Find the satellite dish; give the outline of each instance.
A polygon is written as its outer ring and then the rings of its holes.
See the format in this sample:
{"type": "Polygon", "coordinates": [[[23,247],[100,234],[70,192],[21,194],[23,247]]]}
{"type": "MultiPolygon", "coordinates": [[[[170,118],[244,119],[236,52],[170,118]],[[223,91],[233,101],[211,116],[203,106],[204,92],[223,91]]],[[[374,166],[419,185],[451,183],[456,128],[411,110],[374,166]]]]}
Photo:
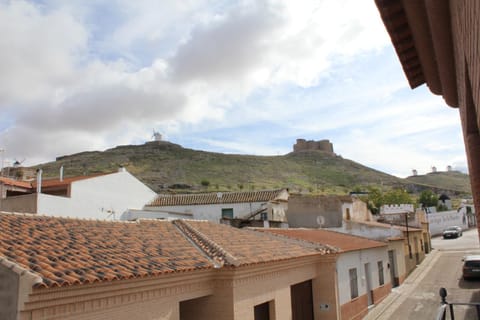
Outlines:
{"type": "Polygon", "coordinates": [[[319,227],[322,228],[325,224],[325,220],[324,216],[319,215],[318,217],[317,215],[316,221],[319,227]]]}

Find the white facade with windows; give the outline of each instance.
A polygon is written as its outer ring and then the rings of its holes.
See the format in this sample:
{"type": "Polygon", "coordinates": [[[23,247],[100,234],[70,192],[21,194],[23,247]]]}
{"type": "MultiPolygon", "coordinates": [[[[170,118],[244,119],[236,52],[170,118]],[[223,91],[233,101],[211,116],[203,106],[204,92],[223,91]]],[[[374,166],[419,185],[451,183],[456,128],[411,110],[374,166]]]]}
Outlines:
{"type": "Polygon", "coordinates": [[[337,262],[338,285],[339,293],[339,301],[340,305],[347,303],[357,297],[370,293],[382,286],[390,285],[390,274],[387,268],[388,264],[388,255],[386,246],[385,247],[373,248],[340,253],[337,262]],[[383,268],[379,269],[379,262],[382,264],[383,268]],[[356,273],[356,279],[353,278],[356,273]]]}

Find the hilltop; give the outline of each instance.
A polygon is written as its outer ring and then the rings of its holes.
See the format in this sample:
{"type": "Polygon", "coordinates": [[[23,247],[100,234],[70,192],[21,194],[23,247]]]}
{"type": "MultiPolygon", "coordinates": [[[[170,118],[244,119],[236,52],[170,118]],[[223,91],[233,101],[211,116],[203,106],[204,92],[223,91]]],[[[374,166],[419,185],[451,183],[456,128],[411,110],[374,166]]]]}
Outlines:
{"type": "Polygon", "coordinates": [[[204,191],[255,190],[263,189],[288,188],[294,192],[305,192],[327,194],[345,194],[355,187],[380,186],[387,188],[398,187],[413,188],[417,191],[430,186],[458,193],[470,193],[468,175],[436,174],[434,178],[442,177],[442,179],[421,180],[420,176],[402,179],[365,166],[330,152],[319,150],[308,150],[276,156],[261,156],[226,154],[202,151],[185,148],[179,145],[165,141],[154,141],[139,145],[125,145],[102,151],[85,152],[59,157],[55,161],[32,167],[32,169],[42,168],[45,178],[58,176],[60,166],[64,167],[65,176],[71,176],[115,171],[122,165],[130,172],[157,192],[176,191],[200,192],[204,191]]]}

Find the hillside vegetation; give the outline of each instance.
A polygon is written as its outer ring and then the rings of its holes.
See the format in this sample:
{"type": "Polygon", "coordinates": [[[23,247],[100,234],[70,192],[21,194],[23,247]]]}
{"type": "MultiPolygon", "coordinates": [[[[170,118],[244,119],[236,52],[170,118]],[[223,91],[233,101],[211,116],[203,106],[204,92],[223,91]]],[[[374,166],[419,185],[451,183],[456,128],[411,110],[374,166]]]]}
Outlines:
{"type": "Polygon", "coordinates": [[[225,154],[193,150],[164,141],[136,145],[120,146],[103,151],[85,152],[67,156],[58,157],[55,162],[45,163],[34,168],[42,168],[46,178],[58,176],[59,169],[63,164],[65,176],[72,176],[116,171],[122,165],[130,172],[157,192],[176,191],[181,192],[252,190],[280,188],[288,188],[293,192],[306,192],[322,194],[345,194],[354,188],[361,189],[370,186],[381,186],[385,188],[413,186],[420,189],[431,184],[441,189],[454,187],[453,192],[469,193],[468,176],[451,178],[450,174],[439,182],[403,179],[369,168],[358,163],[327,152],[319,151],[305,151],[278,156],[258,156],[225,154]]]}

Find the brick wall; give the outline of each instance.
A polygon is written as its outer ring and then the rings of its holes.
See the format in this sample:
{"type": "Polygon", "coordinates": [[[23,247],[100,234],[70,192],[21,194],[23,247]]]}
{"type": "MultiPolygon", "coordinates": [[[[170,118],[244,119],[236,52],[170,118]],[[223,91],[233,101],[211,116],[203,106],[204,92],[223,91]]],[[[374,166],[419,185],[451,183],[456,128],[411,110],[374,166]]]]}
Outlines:
{"type": "Polygon", "coordinates": [[[457,88],[460,113],[462,124],[465,144],[469,165],[469,170],[476,213],[477,215],[477,221],[480,221],[480,138],[478,126],[479,121],[480,93],[480,58],[479,54],[480,42],[480,2],[468,0],[456,0],[450,2],[451,17],[455,59],[457,88]]]}
{"type": "Polygon", "coordinates": [[[384,285],[377,288],[373,290],[373,300],[374,304],[378,304],[379,303],[386,297],[390,294],[392,286],[391,287],[391,283],[388,283],[384,285]]]}
{"type": "Polygon", "coordinates": [[[346,303],[341,306],[341,320],[353,320],[362,319],[368,312],[368,298],[366,294],[354,299],[346,303]]]}

